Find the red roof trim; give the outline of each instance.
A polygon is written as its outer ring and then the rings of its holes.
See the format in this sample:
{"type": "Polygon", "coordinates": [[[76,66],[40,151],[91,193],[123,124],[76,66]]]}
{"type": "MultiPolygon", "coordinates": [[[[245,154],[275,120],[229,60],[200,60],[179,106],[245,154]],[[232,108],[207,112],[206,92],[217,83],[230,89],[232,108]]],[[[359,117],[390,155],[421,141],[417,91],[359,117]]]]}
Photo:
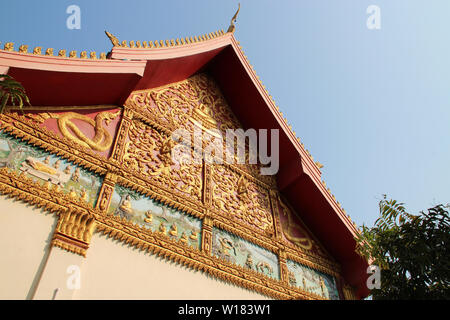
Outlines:
{"type": "Polygon", "coordinates": [[[142,76],[144,73],[146,61],[128,61],[105,59],[91,59],[69,58],[52,56],[38,55],[0,50],[0,66],[4,66],[39,70],[65,72],[84,73],[123,73],[136,74],[142,76]]]}

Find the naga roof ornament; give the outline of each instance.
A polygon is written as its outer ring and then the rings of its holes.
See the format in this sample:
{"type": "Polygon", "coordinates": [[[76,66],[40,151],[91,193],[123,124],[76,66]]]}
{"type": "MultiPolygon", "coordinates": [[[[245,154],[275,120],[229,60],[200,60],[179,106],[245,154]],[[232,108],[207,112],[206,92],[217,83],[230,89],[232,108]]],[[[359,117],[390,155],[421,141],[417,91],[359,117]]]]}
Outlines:
{"type": "Polygon", "coordinates": [[[105,30],[105,33],[111,42],[114,47],[144,48],[151,48],[170,47],[177,46],[194,43],[205,41],[222,36],[227,33],[234,33],[236,27],[234,23],[237,21],[237,17],[240,10],[240,3],[236,12],[232,18],[229,26],[227,32],[221,30],[207,34],[191,37],[173,39],[169,40],[151,41],[129,41],[123,40],[121,43],[118,38],[109,32],[105,30]]]}
{"type": "Polygon", "coordinates": [[[230,25],[227,31],[228,32],[234,33],[233,32],[235,31],[235,27],[234,22],[238,21],[237,20],[237,16],[240,10],[240,4],[239,2],[238,9],[234,15],[231,20],[230,25]]]}

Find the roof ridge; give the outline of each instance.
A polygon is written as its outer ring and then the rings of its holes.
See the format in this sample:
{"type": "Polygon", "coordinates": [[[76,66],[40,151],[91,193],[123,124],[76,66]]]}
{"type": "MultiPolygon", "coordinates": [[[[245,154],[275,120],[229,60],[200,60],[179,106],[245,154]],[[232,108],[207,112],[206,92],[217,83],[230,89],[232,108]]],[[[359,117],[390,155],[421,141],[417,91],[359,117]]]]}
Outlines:
{"type": "MultiPolygon", "coordinates": [[[[21,45],[18,50],[14,50],[14,42],[6,42],[3,51],[16,52],[23,54],[41,55],[53,57],[60,57],[67,58],[67,50],[63,49],[59,50],[57,56],[54,56],[54,48],[47,48],[44,53],[42,51],[43,47],[41,46],[34,47],[33,52],[28,52],[28,45],[21,45]]],[[[89,56],[85,50],[80,52],[79,57],[77,55],[77,51],[72,49],[69,53],[68,59],[69,58],[91,59],[95,60],[98,59],[103,60],[107,59],[106,53],[102,52],[98,58],[96,51],[90,51],[89,56]]]]}
{"type": "Polygon", "coordinates": [[[140,49],[150,49],[155,48],[170,47],[181,46],[211,40],[220,37],[224,35],[229,32],[224,32],[221,28],[221,30],[198,36],[189,37],[166,40],[144,41],[136,40],[138,41],[132,40],[128,41],[126,40],[118,41],[120,40],[106,30],[105,32],[110,40],[114,47],[118,47],[140,49]]]}

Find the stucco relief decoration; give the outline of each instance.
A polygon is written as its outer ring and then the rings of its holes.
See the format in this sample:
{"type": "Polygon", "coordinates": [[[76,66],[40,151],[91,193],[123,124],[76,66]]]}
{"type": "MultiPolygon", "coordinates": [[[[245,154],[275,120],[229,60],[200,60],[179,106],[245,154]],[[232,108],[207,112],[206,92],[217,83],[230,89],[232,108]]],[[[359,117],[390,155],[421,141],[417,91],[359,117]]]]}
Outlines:
{"type": "Polygon", "coordinates": [[[212,189],[213,207],[217,209],[223,215],[227,218],[232,219],[239,222],[243,222],[259,229],[269,235],[273,233],[273,221],[271,213],[269,198],[267,191],[256,183],[243,176],[226,166],[214,165],[212,171],[212,189]]]}
{"type": "Polygon", "coordinates": [[[170,136],[166,136],[155,129],[139,121],[132,121],[128,133],[128,137],[125,144],[125,150],[123,160],[124,166],[138,173],[147,178],[157,182],[162,186],[181,193],[193,198],[197,201],[201,201],[202,183],[202,166],[194,164],[173,163],[171,155],[171,150],[173,146],[173,141],[170,136]]]}
{"type": "Polygon", "coordinates": [[[212,232],[212,254],[217,257],[231,263],[239,265],[250,270],[255,271],[269,277],[276,279],[280,279],[278,259],[276,255],[268,250],[251,243],[230,233],[213,227],[212,232]]]}
{"type": "Polygon", "coordinates": [[[40,112],[36,111],[28,113],[26,116],[39,124],[49,130],[55,132],[58,136],[66,138],[77,144],[100,154],[106,157],[110,155],[113,145],[114,139],[120,119],[121,110],[116,108],[115,109],[97,110],[77,110],[65,112],[58,111],[50,112],[40,112]]]}
{"type": "Polygon", "coordinates": [[[310,254],[314,254],[326,258],[328,258],[327,254],[325,253],[320,244],[315,241],[310,233],[306,229],[306,228],[301,220],[285,201],[278,199],[279,217],[281,225],[281,229],[283,238],[289,244],[293,245],[301,250],[310,254]]]}
{"type": "Polygon", "coordinates": [[[184,81],[158,88],[133,92],[125,104],[129,108],[133,109],[160,129],[169,132],[179,129],[187,130],[193,136],[200,137],[204,147],[211,143],[219,141],[223,142],[223,160],[231,155],[234,159],[234,164],[241,169],[251,173],[266,183],[275,185],[275,179],[271,176],[260,176],[259,164],[249,164],[249,154],[248,141],[246,141],[245,154],[245,164],[238,164],[236,150],[228,150],[224,142],[227,133],[227,129],[242,129],[242,127],[213,79],[206,74],[198,74],[184,81]]]}
{"type": "MultiPolygon", "coordinates": [[[[314,282],[314,291],[307,291],[308,287],[289,285],[287,280],[286,257],[327,273],[334,270],[334,265],[328,264],[328,258],[294,212],[268,191],[276,189],[275,177],[261,176],[257,165],[173,163],[171,154],[174,144],[170,134],[180,127],[204,136],[218,134],[213,130],[218,130],[225,136],[225,129],[236,129],[241,127],[213,80],[208,75],[200,74],[189,79],[164,87],[132,93],[125,105],[123,118],[120,108],[109,106],[77,108],[73,107],[37,109],[24,115],[13,113],[0,115],[0,187],[2,192],[60,215],[52,244],[85,255],[93,231],[103,232],[125,242],[225,280],[273,297],[290,298],[330,298],[332,294],[323,294],[320,282],[314,282]]],[[[301,273],[290,267],[290,279],[302,284],[301,273]]],[[[325,276],[324,282],[329,293],[332,288],[325,276]]]]}
{"type": "Polygon", "coordinates": [[[4,132],[0,132],[0,167],[5,167],[10,170],[29,178],[41,184],[47,188],[66,193],[69,197],[75,200],[80,200],[94,207],[96,203],[98,195],[102,182],[102,178],[60,157],[51,154],[39,148],[28,144],[4,132]]]}
{"type": "Polygon", "coordinates": [[[324,298],[332,300],[339,300],[339,296],[336,281],[332,276],[325,274],[313,269],[307,267],[298,263],[288,260],[287,265],[289,276],[289,285],[297,287],[302,289],[302,290],[316,294],[324,298]]]}
{"type": "Polygon", "coordinates": [[[155,233],[166,236],[183,244],[199,250],[201,241],[201,220],[165,205],[122,186],[116,184],[112,197],[108,213],[127,220],[141,227],[143,227],[155,233]]]}

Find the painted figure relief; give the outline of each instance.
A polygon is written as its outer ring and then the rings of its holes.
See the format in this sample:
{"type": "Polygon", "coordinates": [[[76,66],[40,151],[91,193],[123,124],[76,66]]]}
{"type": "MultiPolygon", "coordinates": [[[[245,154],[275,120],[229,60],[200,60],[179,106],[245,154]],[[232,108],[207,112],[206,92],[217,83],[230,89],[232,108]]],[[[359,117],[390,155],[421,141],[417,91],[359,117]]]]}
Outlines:
{"type": "Polygon", "coordinates": [[[94,207],[96,203],[99,192],[102,182],[102,178],[70,162],[51,154],[37,147],[31,146],[24,142],[5,133],[0,132],[0,167],[5,167],[18,173],[21,173],[28,177],[49,187],[58,186],[59,190],[66,193],[71,197],[75,199],[80,199],[94,207]]]}
{"type": "Polygon", "coordinates": [[[287,264],[289,275],[289,284],[292,286],[298,287],[306,291],[314,293],[323,297],[327,299],[334,300],[339,300],[339,296],[336,284],[334,277],[315,270],[302,265],[296,262],[287,259],[287,264]]]}
{"type": "Polygon", "coordinates": [[[253,270],[275,279],[279,279],[279,268],[278,259],[275,254],[261,247],[251,243],[237,236],[214,227],[212,233],[212,254],[231,263],[253,270]]]}
{"type": "Polygon", "coordinates": [[[108,213],[114,215],[124,218],[142,227],[148,228],[153,232],[161,233],[174,239],[186,245],[199,249],[201,244],[201,220],[167,206],[120,185],[116,185],[112,198],[108,213]]]}
{"type": "MultiPolygon", "coordinates": [[[[342,297],[359,298],[366,288],[364,277],[348,276],[340,270],[365,271],[350,239],[357,230],[322,180],[320,166],[301,142],[260,80],[233,34],[238,10],[228,30],[183,39],[149,42],[119,40],[105,30],[114,47],[106,54],[59,50],[57,57],[52,48],[36,47],[31,53],[25,44],[16,51],[13,43],[7,43],[0,51],[0,73],[17,78],[30,95],[30,106],[23,108],[7,105],[0,114],[0,193],[54,214],[57,218],[49,244],[85,257],[95,231],[134,248],[207,275],[274,299],[338,299],[342,297]]],[[[32,293],[47,292],[45,284],[39,289],[34,280],[32,293]]]]}

